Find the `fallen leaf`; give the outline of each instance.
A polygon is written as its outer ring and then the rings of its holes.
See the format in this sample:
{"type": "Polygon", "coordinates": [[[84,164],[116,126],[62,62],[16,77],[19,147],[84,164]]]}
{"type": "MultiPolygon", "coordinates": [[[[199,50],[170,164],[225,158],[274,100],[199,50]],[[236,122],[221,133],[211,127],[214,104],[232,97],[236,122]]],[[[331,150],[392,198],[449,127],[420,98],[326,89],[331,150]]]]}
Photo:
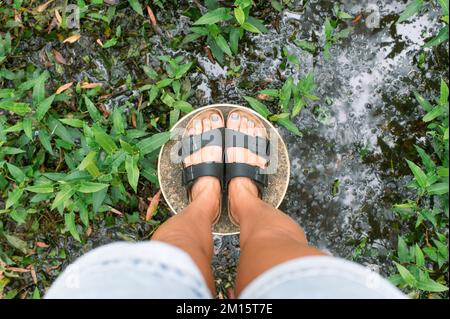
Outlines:
{"type": "Polygon", "coordinates": [[[143,99],[143,95],[140,95],[138,103],[138,110],[142,109],[141,108],[142,103],[143,99]]]}
{"type": "Polygon", "coordinates": [[[54,55],[56,61],[61,64],[67,65],[67,61],[66,60],[62,55],[60,52],[55,49],[52,49],[52,51],[54,55]]]}
{"type": "Polygon", "coordinates": [[[54,18],[48,23],[47,32],[49,35],[53,29],[54,26],[58,24],[56,20],[56,18],[54,18]]]}
{"type": "Polygon", "coordinates": [[[67,83],[61,86],[56,90],[56,94],[59,94],[63,92],[69,88],[73,85],[73,82],[68,82],[70,83],[67,83]]]}
{"type": "Polygon", "coordinates": [[[91,89],[95,88],[99,86],[102,86],[102,83],[92,83],[82,82],[80,86],[81,89],[91,89]]]}
{"type": "Polygon", "coordinates": [[[29,267],[31,274],[32,279],[35,285],[36,284],[38,283],[36,272],[35,269],[33,265],[30,265],[29,267]]]}
{"type": "Polygon", "coordinates": [[[267,100],[269,97],[267,94],[261,93],[257,95],[257,99],[262,100],[267,100]]]}
{"type": "Polygon", "coordinates": [[[89,237],[92,233],[92,228],[93,227],[89,226],[86,231],[86,236],[89,237]]]}
{"type": "Polygon", "coordinates": [[[74,34],[76,35],[73,35],[67,38],[62,42],[64,43],[73,43],[79,40],[81,36],[78,34],[74,34]]]}
{"type": "Polygon", "coordinates": [[[8,268],[4,268],[8,271],[22,273],[30,272],[30,270],[29,269],[14,267],[6,267],[8,268]]]}
{"type": "Polygon", "coordinates": [[[123,213],[120,211],[112,207],[110,207],[111,212],[117,215],[122,216],[123,216],[123,213]]]}
{"type": "Polygon", "coordinates": [[[99,39],[96,40],[97,44],[99,44],[102,48],[103,46],[103,44],[101,40],[99,39]]]}
{"type": "Polygon", "coordinates": [[[60,265],[57,265],[53,266],[47,267],[45,272],[48,273],[48,271],[54,270],[59,268],[62,266],[60,265]]]}
{"type": "Polygon", "coordinates": [[[155,26],[157,25],[157,21],[155,16],[152,10],[149,6],[146,6],[147,10],[151,24],[153,25],[151,26],[155,26]]]}
{"type": "Polygon", "coordinates": [[[160,190],[151,198],[149,198],[150,203],[147,209],[146,216],[146,221],[152,220],[151,219],[158,205],[160,200],[161,190],[160,190]]]}
{"type": "Polygon", "coordinates": [[[133,128],[136,128],[137,126],[137,122],[136,115],[133,111],[131,115],[131,120],[133,128]]]}
{"type": "Polygon", "coordinates": [[[40,248],[46,248],[50,246],[44,242],[36,242],[35,245],[40,248]]]}
{"type": "Polygon", "coordinates": [[[59,27],[60,27],[62,22],[62,18],[58,10],[56,8],[54,12],[54,13],[58,26],[59,27]]]}
{"type": "Polygon", "coordinates": [[[210,47],[204,47],[205,53],[206,51],[207,56],[211,63],[215,64],[216,62],[213,57],[212,52],[209,48],[210,47]]]}
{"type": "Polygon", "coordinates": [[[56,0],[50,0],[45,3],[39,6],[35,9],[35,11],[40,13],[44,11],[49,5],[50,4],[56,0]]]}
{"type": "Polygon", "coordinates": [[[14,17],[14,21],[18,23],[18,24],[22,24],[22,22],[21,13],[17,10],[15,10],[14,17]]]}
{"type": "Polygon", "coordinates": [[[363,14],[359,14],[359,15],[355,17],[352,21],[352,23],[357,23],[360,19],[361,21],[362,15],[363,14]]]}
{"type": "Polygon", "coordinates": [[[110,114],[110,111],[106,108],[104,104],[102,103],[103,104],[99,104],[99,108],[102,113],[104,117],[104,118],[108,118],[110,114]]]}

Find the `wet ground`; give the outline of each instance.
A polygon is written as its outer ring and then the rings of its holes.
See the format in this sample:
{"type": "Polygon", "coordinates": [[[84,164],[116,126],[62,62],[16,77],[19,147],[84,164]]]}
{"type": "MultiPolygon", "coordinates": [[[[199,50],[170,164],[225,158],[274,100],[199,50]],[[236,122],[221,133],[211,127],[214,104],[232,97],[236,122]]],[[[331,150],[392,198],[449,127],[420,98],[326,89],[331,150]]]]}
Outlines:
{"type": "MultiPolygon", "coordinates": [[[[253,45],[249,50],[266,57],[264,61],[252,64],[255,70],[248,79],[252,81],[279,81],[278,77],[272,78],[282,61],[279,55],[273,55],[273,50],[287,45],[289,52],[298,56],[301,62],[300,69],[288,68],[282,75],[300,76],[313,69],[321,103],[303,111],[296,122],[304,135],[300,139],[282,130],[289,149],[291,164],[291,181],[285,201],[281,208],[303,227],[311,243],[337,256],[356,260],[386,275],[391,271],[390,256],[400,228],[393,215],[392,205],[405,197],[408,171],[403,158],[415,158],[414,143],[427,147],[423,142],[424,128],[418,119],[420,112],[411,96],[411,91],[430,87],[441,77],[448,77],[446,61],[435,70],[436,57],[427,61],[426,72],[418,68],[416,62],[424,40],[435,28],[436,17],[432,14],[421,17],[399,26],[394,23],[398,14],[406,7],[402,1],[385,1],[378,7],[381,16],[380,27],[372,30],[361,24],[357,24],[351,37],[332,47],[330,61],[324,61],[321,56],[314,57],[286,41],[297,31],[299,38],[309,38],[312,32],[320,37],[322,33],[321,22],[329,8],[321,1],[310,2],[303,13],[286,11],[282,14],[279,31],[252,38],[253,45]]],[[[233,263],[238,256],[238,237],[216,238],[217,253],[214,265],[220,270],[224,261],[233,263]]],[[[347,0],[343,8],[355,16],[366,9],[363,5],[354,6],[347,0]]],[[[233,274],[228,271],[228,277],[222,275],[228,280],[233,274]]]]}
{"type": "MultiPolygon", "coordinates": [[[[243,96],[255,96],[260,88],[279,88],[287,76],[292,75],[296,78],[313,71],[316,80],[318,101],[303,109],[296,122],[304,136],[297,137],[280,128],[289,150],[291,165],[290,185],[282,209],[303,227],[311,243],[337,256],[356,260],[386,274],[392,270],[389,260],[394,241],[401,230],[393,215],[391,206],[405,197],[408,172],[404,158],[416,159],[413,143],[429,148],[422,139],[426,130],[419,120],[421,112],[410,93],[414,90],[434,91],[440,78],[448,76],[447,53],[436,50],[428,54],[423,68],[418,67],[417,62],[424,40],[434,34],[439,27],[437,9],[400,25],[395,24],[398,14],[404,10],[406,1],[383,1],[373,2],[380,15],[380,27],[368,28],[363,21],[348,23],[355,28],[349,37],[331,46],[331,60],[325,61],[321,53],[314,55],[300,49],[292,43],[292,39],[317,39],[319,45],[323,44],[323,23],[326,17],[331,15],[333,1],[298,1],[298,5],[279,13],[272,9],[269,5],[254,11],[254,15],[272,23],[267,34],[247,36],[234,63],[243,67],[232,76],[231,67],[223,67],[208,60],[202,46],[197,43],[183,49],[175,48],[174,42],[155,34],[144,38],[137,20],[128,21],[121,26],[129,36],[129,45],[125,48],[112,48],[107,51],[100,51],[95,43],[96,34],[84,34],[78,45],[69,50],[60,45],[58,41],[32,40],[24,48],[35,65],[42,65],[39,52],[46,46],[57,48],[70,62],[59,75],[66,82],[88,78],[93,82],[103,82],[114,88],[115,96],[106,103],[110,109],[136,97],[138,92],[121,87],[124,78],[128,73],[138,80],[145,77],[139,66],[145,63],[156,64],[156,56],[163,54],[182,55],[198,63],[190,75],[195,94],[190,101],[193,105],[200,106],[215,103],[245,104],[243,96]],[[299,59],[300,65],[287,64],[282,52],[284,47],[299,59]]],[[[94,228],[88,243],[82,247],[70,238],[59,238],[58,242],[67,252],[66,264],[89,249],[114,240],[138,240],[148,238],[150,227],[138,222],[134,224],[124,221],[113,226],[106,222],[94,228]]],[[[217,276],[218,289],[223,296],[232,284],[239,255],[239,236],[216,237],[213,265],[217,276]]],[[[176,39],[186,31],[190,20],[181,15],[193,4],[183,1],[175,10],[169,3],[165,12],[155,9],[160,27],[169,38],[176,39]]],[[[370,6],[363,1],[343,1],[342,9],[355,16],[368,14],[370,6]]],[[[156,219],[163,220],[168,216],[161,212],[156,219]]],[[[118,14],[128,14],[122,10],[118,14]]]]}

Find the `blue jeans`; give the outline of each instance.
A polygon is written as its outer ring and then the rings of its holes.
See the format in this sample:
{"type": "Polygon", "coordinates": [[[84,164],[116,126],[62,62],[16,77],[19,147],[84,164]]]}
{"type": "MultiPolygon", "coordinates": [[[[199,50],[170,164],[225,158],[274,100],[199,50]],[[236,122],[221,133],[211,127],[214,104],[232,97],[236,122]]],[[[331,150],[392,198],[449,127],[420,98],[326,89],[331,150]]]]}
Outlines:
{"type": "MultiPolygon", "coordinates": [[[[58,298],[183,298],[213,298],[198,268],[188,254],[176,247],[159,241],[150,241],[138,243],[117,242],[95,249],[86,254],[67,267],[50,288],[45,297],[49,299],[58,298]]],[[[298,258],[279,264],[260,275],[243,290],[239,297],[256,299],[275,298],[406,298],[404,294],[376,273],[358,264],[331,256],[315,256],[298,258]]]]}

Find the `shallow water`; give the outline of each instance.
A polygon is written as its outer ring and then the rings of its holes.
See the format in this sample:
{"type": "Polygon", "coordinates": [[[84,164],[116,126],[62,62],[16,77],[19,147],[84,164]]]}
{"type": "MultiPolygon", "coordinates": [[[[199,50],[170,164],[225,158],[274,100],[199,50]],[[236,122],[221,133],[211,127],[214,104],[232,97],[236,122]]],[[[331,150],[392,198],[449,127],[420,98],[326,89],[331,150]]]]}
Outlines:
{"type": "MultiPolygon", "coordinates": [[[[380,11],[380,27],[368,28],[363,21],[356,23],[348,22],[355,28],[350,37],[332,45],[330,61],[324,61],[321,53],[313,55],[296,47],[291,41],[292,37],[304,39],[315,38],[322,45],[324,18],[330,16],[333,1],[298,1],[298,5],[279,14],[272,9],[263,9],[266,21],[273,21],[268,34],[250,36],[241,46],[234,64],[243,66],[237,77],[229,76],[230,67],[223,67],[208,60],[201,45],[196,43],[185,49],[173,49],[169,42],[156,34],[148,36],[140,31],[139,21],[121,18],[123,30],[129,34],[129,46],[101,51],[95,42],[98,35],[84,33],[78,44],[69,48],[58,41],[47,42],[41,37],[25,43],[23,59],[43,67],[40,55],[45,46],[57,48],[71,64],[59,72],[63,83],[85,79],[106,84],[106,88],[114,88],[113,94],[105,103],[105,107],[111,109],[135,98],[140,92],[127,89],[123,79],[130,73],[138,82],[146,79],[139,66],[144,64],[159,65],[156,57],[163,54],[182,55],[199,63],[189,76],[195,93],[190,102],[198,106],[216,103],[244,104],[243,95],[255,96],[260,88],[279,88],[287,76],[292,75],[296,79],[309,72],[314,72],[317,88],[316,95],[321,99],[303,109],[296,121],[304,136],[297,137],[280,128],[289,150],[292,172],[288,192],[281,208],[304,228],[310,242],[334,255],[356,260],[386,274],[391,266],[388,258],[394,241],[401,230],[393,215],[391,206],[405,197],[408,172],[404,158],[415,159],[414,143],[429,148],[421,138],[425,133],[425,128],[419,120],[421,112],[415,102],[411,92],[417,90],[434,91],[441,77],[448,77],[446,53],[435,50],[433,54],[428,54],[424,69],[417,68],[417,58],[425,39],[434,34],[438,27],[438,12],[433,11],[399,25],[394,24],[398,15],[405,7],[404,1],[386,1],[370,2],[380,11]],[[284,70],[283,46],[300,59],[300,66],[288,64],[284,70]]],[[[48,236],[68,253],[65,264],[92,248],[118,239],[141,240],[149,237],[149,226],[141,222],[130,224],[124,221],[112,226],[106,222],[96,226],[86,244],[82,246],[70,238],[48,236]]],[[[234,279],[235,267],[239,254],[239,236],[216,237],[213,265],[217,276],[218,290],[225,294],[234,279]]],[[[181,14],[191,6],[191,2],[180,2],[176,9],[168,5],[165,11],[155,10],[160,27],[168,37],[176,38],[187,30],[190,21],[181,14]]],[[[355,16],[367,10],[369,3],[358,1],[342,1],[343,9],[355,16]]],[[[126,16],[128,12],[121,10],[117,14],[126,16]]],[[[162,220],[167,217],[162,213],[157,219],[162,220]]]]}
{"type": "MultiPolygon", "coordinates": [[[[356,26],[351,36],[332,47],[330,61],[325,61],[320,57],[314,57],[286,41],[294,31],[298,31],[299,35],[307,37],[312,30],[321,36],[321,17],[326,10],[322,6],[311,1],[305,12],[299,14],[287,11],[282,14],[279,33],[275,32],[255,37],[252,41],[254,51],[266,56],[267,60],[254,64],[255,70],[250,77],[250,81],[279,81],[278,77],[272,78],[281,62],[280,56],[272,56],[273,47],[287,46],[290,53],[299,57],[301,64],[299,70],[287,69],[282,75],[292,74],[295,78],[313,70],[321,103],[302,111],[297,123],[303,134],[300,139],[283,130],[285,140],[288,146],[291,163],[291,179],[287,195],[281,208],[303,227],[311,243],[337,256],[356,260],[384,274],[388,273],[391,266],[388,258],[400,229],[393,216],[392,205],[405,198],[408,171],[403,158],[415,158],[414,144],[423,145],[424,128],[418,120],[420,111],[411,97],[412,90],[427,88],[441,77],[448,76],[445,65],[436,71],[429,62],[427,72],[420,70],[414,61],[419,53],[426,37],[436,29],[434,12],[398,26],[393,25],[398,13],[404,9],[404,3],[397,1],[384,1],[379,8],[381,19],[379,28],[371,30],[361,23],[356,26]],[[357,249],[360,244],[364,247],[361,255],[357,249]],[[340,185],[332,191],[338,180],[340,185]]],[[[222,240],[216,238],[219,256],[224,250],[233,255],[238,238],[227,238],[222,240]]],[[[351,1],[346,1],[343,6],[347,12],[357,15],[362,10],[360,5],[351,6],[351,1]]]]}

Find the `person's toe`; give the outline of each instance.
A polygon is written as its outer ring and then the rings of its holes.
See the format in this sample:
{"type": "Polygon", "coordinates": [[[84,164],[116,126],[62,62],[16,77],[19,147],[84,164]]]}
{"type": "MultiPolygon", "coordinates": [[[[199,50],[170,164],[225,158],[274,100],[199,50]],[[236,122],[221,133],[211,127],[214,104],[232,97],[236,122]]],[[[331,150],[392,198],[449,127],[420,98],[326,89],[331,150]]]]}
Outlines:
{"type": "Polygon", "coordinates": [[[223,127],[223,123],[222,119],[218,114],[214,113],[210,115],[211,127],[213,129],[214,129],[218,128],[223,127]]]}
{"type": "Polygon", "coordinates": [[[241,119],[240,125],[239,127],[239,131],[244,134],[247,134],[248,130],[248,121],[247,117],[243,116],[241,119]]]}
{"type": "MultiPolygon", "coordinates": [[[[236,111],[230,114],[227,121],[227,128],[230,129],[238,131],[239,130],[240,120],[240,114],[236,111]]],[[[228,149],[227,150],[227,162],[232,163],[232,162],[236,162],[236,148],[230,148],[228,149]]]]}
{"type": "Polygon", "coordinates": [[[204,118],[202,121],[202,131],[205,132],[211,130],[211,123],[209,119],[210,118],[204,118]]]}
{"type": "MultiPolygon", "coordinates": [[[[206,146],[201,150],[202,154],[202,162],[219,162],[221,158],[221,148],[218,146],[206,146]]],[[[210,118],[211,117],[205,117],[202,121],[203,128],[203,132],[206,132],[212,129],[212,124],[210,118]]]]}
{"type": "MultiPolygon", "coordinates": [[[[202,133],[203,129],[202,121],[199,119],[197,119],[193,121],[193,126],[195,133],[195,135],[199,135],[202,133]]],[[[202,158],[202,156],[201,151],[198,151],[191,155],[192,161],[195,164],[201,162],[202,158]]]]}
{"type": "MultiPolygon", "coordinates": [[[[248,150],[238,147],[240,148],[235,148],[235,158],[236,162],[248,163],[248,150]]],[[[248,130],[248,121],[247,117],[241,115],[241,119],[239,127],[239,131],[244,134],[247,134],[248,130]]]]}
{"type": "MultiPolygon", "coordinates": [[[[248,120],[247,125],[247,134],[254,137],[255,135],[255,122],[252,120],[248,120]]],[[[247,151],[248,155],[248,159],[249,163],[254,164],[256,163],[257,159],[257,155],[254,153],[250,151],[247,151]]]]}
{"type": "Polygon", "coordinates": [[[227,128],[235,130],[237,130],[239,129],[240,121],[240,117],[239,113],[235,111],[236,112],[232,112],[228,119],[227,124],[227,128]]]}

